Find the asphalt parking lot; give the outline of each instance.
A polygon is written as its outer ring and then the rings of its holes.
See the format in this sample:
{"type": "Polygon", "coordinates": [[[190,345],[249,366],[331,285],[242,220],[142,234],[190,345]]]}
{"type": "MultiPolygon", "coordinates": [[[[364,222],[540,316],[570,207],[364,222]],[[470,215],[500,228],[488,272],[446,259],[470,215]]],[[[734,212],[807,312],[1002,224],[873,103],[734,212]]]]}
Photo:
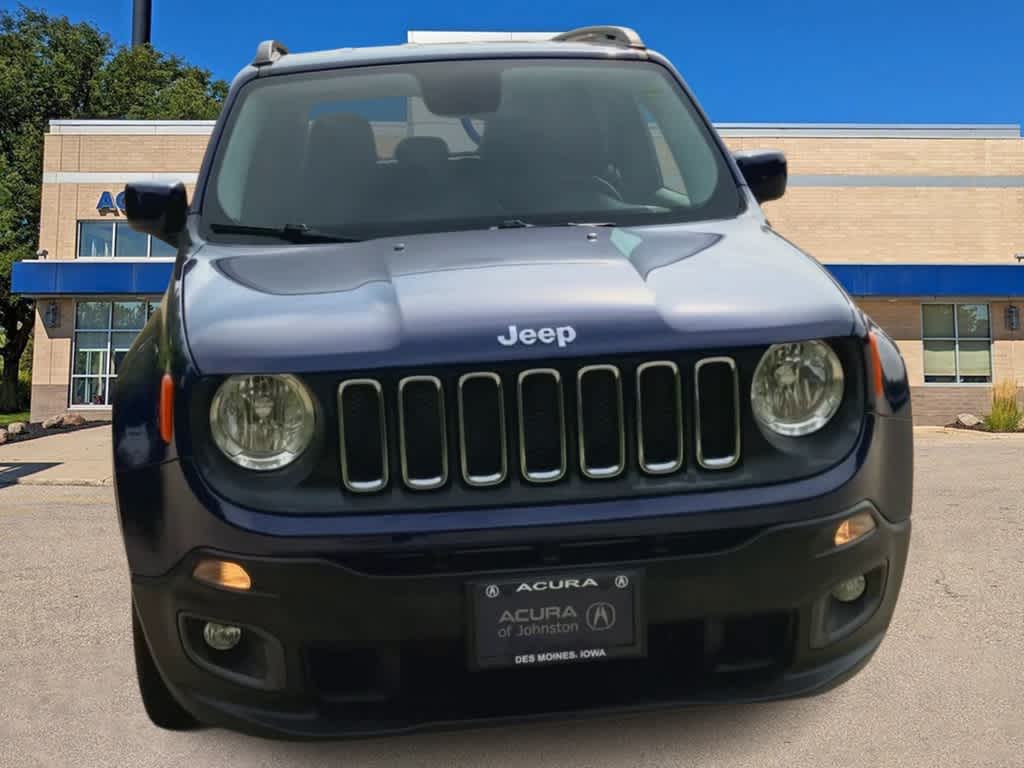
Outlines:
{"type": "Polygon", "coordinates": [[[870,665],[847,685],[816,699],[565,723],[551,723],[343,743],[303,744],[270,742],[214,729],[180,735],[156,730],[145,717],[136,691],[130,644],[127,577],[110,488],[19,486],[0,487],[0,767],[30,766],[308,766],[560,766],[636,768],[640,766],[768,766],[909,767],[989,766],[1011,768],[1024,765],[1024,444],[1023,438],[932,432],[918,435],[915,526],[907,575],[891,633],[870,665]]]}

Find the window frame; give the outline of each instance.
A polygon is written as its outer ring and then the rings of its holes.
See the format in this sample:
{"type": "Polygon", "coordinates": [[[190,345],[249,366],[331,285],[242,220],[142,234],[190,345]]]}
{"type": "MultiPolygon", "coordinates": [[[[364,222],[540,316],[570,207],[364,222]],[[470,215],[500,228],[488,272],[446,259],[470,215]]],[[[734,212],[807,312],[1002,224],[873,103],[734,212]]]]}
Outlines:
{"type": "MultiPolygon", "coordinates": [[[[646,67],[665,80],[692,124],[693,134],[705,145],[716,174],[714,188],[708,198],[698,203],[691,202],[692,191],[686,194],[686,203],[662,215],[642,210],[639,204],[635,210],[614,210],[615,219],[621,227],[705,222],[736,219],[748,210],[749,202],[742,190],[742,179],[736,174],[730,154],[688,89],[671,67],[656,59],[637,60],[594,57],[564,59],[556,56],[537,55],[511,58],[486,56],[476,61],[481,64],[504,64],[509,67],[540,65],[556,68],[562,66],[615,67],[624,66],[646,67]]],[[[392,71],[396,74],[408,73],[412,68],[458,64],[458,59],[441,58],[428,60],[413,59],[381,62],[358,67],[330,66],[319,70],[299,71],[268,79],[255,78],[245,81],[227,108],[215,148],[194,192],[191,209],[199,213],[198,228],[203,239],[216,243],[254,242],[245,235],[213,232],[212,224],[236,224],[260,226],[278,226],[278,221],[246,220],[233,216],[225,208],[219,187],[223,172],[245,110],[258,89],[280,87],[283,82],[322,78],[367,77],[392,71]]],[[[500,215],[487,213],[444,218],[356,221],[341,234],[365,238],[379,238],[413,234],[485,230],[493,226],[500,215]]],[[[565,219],[580,221],[605,221],[613,212],[602,208],[595,210],[568,210],[556,212],[529,212],[528,219],[538,226],[564,223],[565,219]]],[[[665,138],[678,168],[683,169],[672,143],[665,138]]],[[[329,230],[334,229],[329,224],[306,220],[310,224],[329,230]]]]}
{"type": "Polygon", "coordinates": [[[992,387],[994,379],[992,348],[993,338],[993,318],[991,302],[981,301],[929,301],[921,303],[922,374],[924,386],[935,387],[992,387]],[[953,342],[955,381],[950,382],[931,382],[927,380],[928,374],[924,367],[924,344],[929,341],[944,341],[953,342]],[[987,342],[989,353],[989,365],[988,382],[969,382],[961,381],[960,362],[960,341],[977,342],[987,342]],[[984,337],[969,337],[961,338],[959,331],[959,307],[969,305],[984,305],[988,313],[988,334],[984,337]],[[925,309],[929,306],[952,306],[954,336],[929,336],[925,334],[925,309]]]}
{"type": "Polygon", "coordinates": [[[114,334],[134,332],[136,336],[143,330],[113,328],[113,308],[115,304],[123,302],[140,303],[144,306],[145,318],[144,327],[160,302],[160,297],[151,295],[129,296],[107,296],[92,298],[76,298],[73,302],[72,348],[70,358],[67,400],[69,410],[109,410],[112,406],[111,398],[113,382],[119,377],[113,370],[114,360],[114,334]],[[78,333],[101,333],[106,335],[106,345],[104,350],[93,350],[103,352],[105,356],[105,370],[98,374],[75,374],[75,363],[78,352],[78,333]],[[101,404],[91,403],[73,403],[75,382],[79,379],[98,379],[103,382],[105,402],[101,404]],[[78,328],[78,306],[82,303],[106,304],[106,328],[78,328]]]}
{"type": "Polygon", "coordinates": [[[126,262],[148,260],[152,260],[164,262],[170,262],[174,260],[175,256],[152,256],[154,236],[146,234],[146,253],[142,256],[116,256],[117,250],[117,239],[118,225],[128,226],[127,220],[123,218],[109,218],[103,217],[80,219],[76,220],[76,240],[74,252],[76,260],[80,260],[92,262],[126,262]],[[80,251],[83,240],[83,224],[98,224],[96,223],[107,224],[111,226],[110,256],[81,256],[80,251]]]}

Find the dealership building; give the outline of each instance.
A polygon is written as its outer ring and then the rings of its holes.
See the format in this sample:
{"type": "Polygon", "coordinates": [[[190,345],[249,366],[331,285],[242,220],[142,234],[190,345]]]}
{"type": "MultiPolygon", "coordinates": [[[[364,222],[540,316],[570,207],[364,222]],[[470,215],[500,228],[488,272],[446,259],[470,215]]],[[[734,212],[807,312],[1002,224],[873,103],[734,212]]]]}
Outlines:
{"type": "MultiPolygon", "coordinates": [[[[876,125],[720,124],[718,129],[731,149],[772,148],[784,150],[790,163],[787,195],[764,208],[773,227],[821,261],[863,308],[899,343],[909,369],[917,423],[946,424],[965,411],[982,414],[988,410],[993,382],[1009,379],[1024,387],[1024,140],[1018,125],[876,125]]],[[[119,365],[169,281],[174,254],[168,245],[131,230],[124,219],[122,191],[126,182],[145,179],[180,179],[192,191],[213,123],[193,121],[53,121],[45,138],[39,259],[15,265],[13,289],[37,300],[30,415],[34,422],[70,409],[92,418],[107,418],[119,365]]],[[[375,126],[378,156],[388,158],[398,138],[414,126],[375,126]]]]}

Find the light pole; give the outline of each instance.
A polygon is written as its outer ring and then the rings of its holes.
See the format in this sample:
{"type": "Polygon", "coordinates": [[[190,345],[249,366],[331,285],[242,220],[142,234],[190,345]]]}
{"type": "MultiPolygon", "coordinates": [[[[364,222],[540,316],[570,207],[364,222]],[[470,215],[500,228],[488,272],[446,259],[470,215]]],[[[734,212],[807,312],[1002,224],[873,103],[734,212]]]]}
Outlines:
{"type": "Polygon", "coordinates": [[[152,0],[133,0],[132,33],[132,46],[136,47],[150,43],[151,37],[152,0]]]}

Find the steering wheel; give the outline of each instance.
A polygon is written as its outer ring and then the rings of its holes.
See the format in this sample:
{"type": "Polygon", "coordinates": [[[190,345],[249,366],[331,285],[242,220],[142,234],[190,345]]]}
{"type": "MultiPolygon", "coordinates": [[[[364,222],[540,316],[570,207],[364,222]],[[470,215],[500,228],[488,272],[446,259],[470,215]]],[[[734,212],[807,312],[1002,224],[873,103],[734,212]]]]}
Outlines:
{"type": "Polygon", "coordinates": [[[585,185],[594,188],[598,188],[601,193],[609,195],[619,202],[623,202],[622,194],[614,184],[606,178],[596,175],[588,176],[570,176],[562,177],[558,180],[560,184],[585,185]]]}

